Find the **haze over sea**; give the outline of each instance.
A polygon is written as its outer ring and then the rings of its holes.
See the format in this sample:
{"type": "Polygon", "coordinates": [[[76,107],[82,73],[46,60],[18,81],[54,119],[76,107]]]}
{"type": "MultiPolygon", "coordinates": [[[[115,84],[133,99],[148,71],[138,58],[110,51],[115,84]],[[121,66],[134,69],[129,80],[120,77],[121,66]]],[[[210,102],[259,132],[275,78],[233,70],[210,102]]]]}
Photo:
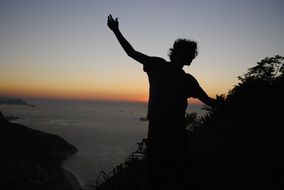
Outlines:
{"type": "MultiPolygon", "coordinates": [[[[123,162],[131,152],[137,148],[136,143],[147,136],[147,122],[139,120],[145,118],[147,113],[147,103],[105,101],[54,100],[40,99],[26,99],[29,104],[36,105],[34,107],[19,105],[0,105],[0,109],[6,116],[11,115],[21,118],[13,121],[41,131],[59,135],[72,144],[76,146],[79,150],[77,154],[71,157],[64,163],[64,167],[76,176],[83,186],[88,181],[96,178],[100,170],[109,171],[117,165],[123,162]]],[[[201,116],[206,112],[200,109],[200,105],[190,105],[188,112],[196,112],[201,116]]]]}

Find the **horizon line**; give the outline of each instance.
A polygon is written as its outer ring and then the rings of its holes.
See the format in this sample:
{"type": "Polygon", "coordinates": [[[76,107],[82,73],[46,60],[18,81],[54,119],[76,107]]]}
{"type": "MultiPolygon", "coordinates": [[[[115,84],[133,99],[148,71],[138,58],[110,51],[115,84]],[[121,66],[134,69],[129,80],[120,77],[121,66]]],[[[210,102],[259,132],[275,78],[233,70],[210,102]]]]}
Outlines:
{"type": "MultiPolygon", "coordinates": [[[[21,99],[26,100],[30,99],[47,100],[51,100],[74,101],[96,101],[115,102],[120,102],[137,103],[148,103],[148,99],[146,100],[139,100],[132,99],[108,98],[89,98],[71,97],[51,97],[33,96],[23,96],[5,95],[0,95],[0,99],[2,97],[8,98],[21,99]]],[[[188,99],[188,104],[198,105],[202,105],[203,103],[198,100],[195,99],[193,100],[188,99]]]]}

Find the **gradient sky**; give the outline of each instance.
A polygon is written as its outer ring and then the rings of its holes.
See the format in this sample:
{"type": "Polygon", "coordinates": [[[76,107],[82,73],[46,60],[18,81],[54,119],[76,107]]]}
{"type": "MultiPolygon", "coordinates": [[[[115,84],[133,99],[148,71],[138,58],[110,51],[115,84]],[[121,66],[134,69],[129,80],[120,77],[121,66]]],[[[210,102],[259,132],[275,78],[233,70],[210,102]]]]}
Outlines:
{"type": "Polygon", "coordinates": [[[278,0],[44,0],[0,0],[0,96],[43,97],[54,97],[100,99],[141,100],[146,100],[148,92],[148,84],[147,77],[140,64],[127,57],[106,24],[107,17],[110,12],[115,17],[119,17],[121,31],[135,49],[149,55],[158,56],[168,59],[167,54],[175,39],[180,37],[197,40],[199,47],[199,56],[184,70],[195,76],[205,91],[213,97],[217,94],[227,93],[238,81],[236,77],[246,72],[249,67],[253,66],[264,57],[284,54],[284,0],[278,0]]]}

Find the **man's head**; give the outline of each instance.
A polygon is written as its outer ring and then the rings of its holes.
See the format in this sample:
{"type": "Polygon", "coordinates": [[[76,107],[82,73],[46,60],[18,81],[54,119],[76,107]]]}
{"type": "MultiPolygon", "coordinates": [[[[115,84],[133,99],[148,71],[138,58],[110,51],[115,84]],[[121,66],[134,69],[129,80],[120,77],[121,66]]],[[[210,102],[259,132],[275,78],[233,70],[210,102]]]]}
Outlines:
{"type": "Polygon", "coordinates": [[[173,48],[170,48],[169,53],[170,54],[168,54],[171,61],[171,62],[175,63],[180,64],[183,66],[186,65],[190,65],[192,61],[198,54],[197,47],[197,43],[194,41],[189,40],[185,39],[180,39],[180,38],[176,40],[173,45],[173,48]]]}

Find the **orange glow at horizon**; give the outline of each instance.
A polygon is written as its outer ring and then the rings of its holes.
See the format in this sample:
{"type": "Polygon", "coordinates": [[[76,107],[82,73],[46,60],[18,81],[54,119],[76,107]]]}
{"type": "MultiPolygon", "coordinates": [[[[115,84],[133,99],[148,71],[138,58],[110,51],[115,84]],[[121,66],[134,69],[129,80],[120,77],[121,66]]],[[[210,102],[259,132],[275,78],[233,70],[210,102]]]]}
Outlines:
{"type": "Polygon", "coordinates": [[[143,93],[127,91],[119,92],[96,91],[88,90],[65,89],[51,88],[38,88],[20,87],[14,88],[10,87],[6,88],[0,87],[1,89],[0,96],[22,97],[31,98],[38,98],[71,99],[94,100],[109,100],[126,101],[143,102],[147,102],[148,100],[148,95],[143,93]]]}
{"type": "MultiPolygon", "coordinates": [[[[1,88],[1,91],[0,96],[22,97],[29,98],[40,98],[63,99],[69,99],[92,100],[101,100],[118,101],[141,102],[148,102],[148,92],[142,93],[117,92],[116,93],[112,92],[102,92],[82,91],[70,90],[63,89],[65,90],[53,89],[36,89],[24,87],[25,88],[4,88],[6,89],[1,88]]],[[[195,104],[199,105],[203,103],[201,102],[197,99],[189,98],[191,99],[188,99],[189,104],[195,104]]]]}

